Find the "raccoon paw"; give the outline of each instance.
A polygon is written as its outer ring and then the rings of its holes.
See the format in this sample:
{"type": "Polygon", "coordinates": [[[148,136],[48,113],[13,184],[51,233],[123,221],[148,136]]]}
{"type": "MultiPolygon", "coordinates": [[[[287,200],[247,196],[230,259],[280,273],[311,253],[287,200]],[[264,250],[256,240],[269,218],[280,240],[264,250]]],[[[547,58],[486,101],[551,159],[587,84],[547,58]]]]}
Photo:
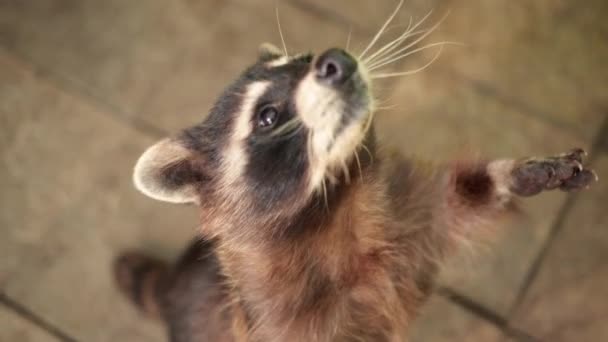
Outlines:
{"type": "Polygon", "coordinates": [[[593,181],[597,181],[598,177],[593,170],[587,169],[583,166],[583,160],[587,153],[582,149],[578,148],[569,152],[554,157],[542,158],[532,158],[521,161],[513,170],[511,174],[512,176],[511,191],[520,196],[532,196],[544,190],[550,190],[558,188],[564,191],[572,191],[587,188],[593,181]]]}

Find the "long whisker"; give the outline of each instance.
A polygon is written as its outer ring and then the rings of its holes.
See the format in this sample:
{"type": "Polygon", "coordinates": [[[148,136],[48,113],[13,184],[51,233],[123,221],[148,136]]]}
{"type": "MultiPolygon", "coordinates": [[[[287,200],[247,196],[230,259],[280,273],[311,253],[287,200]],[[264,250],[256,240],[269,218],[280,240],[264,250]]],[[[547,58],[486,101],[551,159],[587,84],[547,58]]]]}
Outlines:
{"type": "Polygon", "coordinates": [[[286,122],[278,128],[271,133],[270,136],[275,136],[289,133],[293,130],[297,129],[298,127],[302,125],[301,121],[298,117],[294,117],[286,122]]]}
{"type": "Polygon", "coordinates": [[[374,79],[388,78],[390,77],[405,76],[414,74],[422,71],[428,67],[436,61],[439,57],[443,49],[444,45],[441,45],[439,50],[437,54],[433,57],[433,59],[423,66],[417,69],[412,70],[403,72],[387,73],[372,75],[371,78],[374,79]]]}
{"type": "Polygon", "coordinates": [[[399,48],[401,43],[406,40],[414,37],[421,34],[425,34],[428,30],[418,30],[409,34],[401,39],[394,45],[389,48],[382,53],[383,54],[378,55],[372,59],[371,59],[364,61],[364,64],[370,67],[373,66],[379,62],[387,57],[387,55],[392,54],[391,52],[396,49],[399,48]]]}
{"type": "Polygon", "coordinates": [[[301,132],[303,128],[303,124],[300,123],[302,122],[298,122],[298,123],[294,125],[294,127],[280,136],[280,139],[290,139],[295,136],[301,132]]]}
{"type": "Polygon", "coordinates": [[[287,48],[283,34],[280,22],[279,9],[278,4],[276,4],[275,10],[278,29],[279,33],[282,43],[285,56],[288,57],[288,52],[287,48]]]}
{"type": "Polygon", "coordinates": [[[348,184],[350,183],[350,172],[348,167],[345,161],[343,161],[342,160],[341,165],[345,178],[345,183],[348,184]]]}
{"type": "Polygon", "coordinates": [[[325,179],[329,180],[330,184],[330,185],[334,185],[338,184],[339,181],[337,176],[333,174],[334,170],[332,169],[328,169],[325,174],[325,179]]]}
{"type": "Polygon", "coordinates": [[[325,207],[328,212],[329,212],[329,208],[327,192],[327,187],[325,179],[323,179],[322,184],[322,189],[324,200],[325,207]]]}
{"type": "Polygon", "coordinates": [[[425,46],[415,49],[398,56],[394,57],[394,58],[381,63],[377,63],[372,67],[369,68],[369,71],[375,70],[392,63],[396,61],[404,58],[416,53],[439,45],[443,46],[448,45],[465,45],[458,42],[451,42],[448,41],[444,42],[440,42],[429,44],[425,46]]]}
{"type": "MultiPolygon", "coordinates": [[[[402,34],[392,41],[386,44],[380,49],[370,56],[365,59],[364,62],[367,63],[372,60],[378,55],[382,53],[385,49],[400,41],[400,39],[410,31],[411,25],[413,21],[412,15],[411,17],[410,15],[409,21],[407,27],[402,34]]],[[[386,32],[390,31],[393,27],[390,27],[392,28],[387,29],[386,32]]],[[[394,27],[398,27],[399,26],[394,26],[394,27]]]]}
{"type": "Polygon", "coordinates": [[[427,30],[416,30],[418,31],[405,32],[404,34],[397,38],[392,42],[388,44],[366,59],[364,62],[367,66],[373,64],[378,60],[384,57],[394,50],[400,47],[400,44],[409,38],[411,38],[418,35],[423,34],[427,32],[427,30]]]}
{"type": "Polygon", "coordinates": [[[363,143],[360,144],[360,145],[367,153],[369,157],[371,162],[373,162],[373,155],[367,146],[363,143]]]}
{"type": "Polygon", "coordinates": [[[373,108],[377,111],[380,111],[391,110],[398,107],[397,106],[396,104],[392,104],[394,105],[382,106],[377,107],[373,108]]]}
{"type": "Polygon", "coordinates": [[[385,57],[371,65],[368,67],[375,67],[378,63],[382,63],[396,56],[414,46],[424,39],[436,30],[442,23],[446,19],[450,12],[447,12],[442,18],[425,33],[410,43],[398,50],[385,57]]]}
{"type": "MultiPolygon", "coordinates": [[[[375,98],[374,100],[374,104],[379,104],[383,105],[393,103],[393,101],[396,96],[395,94],[391,94],[391,95],[385,98],[375,98]]],[[[381,108],[379,107],[373,107],[376,108],[381,108]]]]}
{"type": "Polygon", "coordinates": [[[370,114],[368,119],[363,130],[363,136],[366,136],[370,129],[371,129],[376,111],[372,111],[370,114]]]}
{"type": "Polygon", "coordinates": [[[352,35],[352,29],[353,31],[352,24],[349,29],[349,30],[345,47],[345,51],[349,51],[352,35]]]}
{"type": "Polygon", "coordinates": [[[369,63],[373,61],[376,57],[380,56],[385,53],[386,49],[388,49],[400,43],[410,35],[411,29],[411,25],[413,21],[413,20],[412,16],[410,16],[407,28],[396,38],[392,41],[386,44],[381,48],[376,51],[375,53],[368,57],[364,60],[365,63],[369,63]]]}
{"type": "Polygon", "coordinates": [[[380,37],[386,28],[391,22],[397,14],[402,6],[405,0],[400,0],[400,1],[398,5],[394,11],[377,33],[374,37],[370,43],[359,56],[358,58],[361,59],[374,45],[380,37]]]}
{"type": "MultiPolygon", "coordinates": [[[[375,56],[376,60],[381,58],[399,46],[399,44],[406,40],[408,38],[419,33],[427,32],[425,30],[415,31],[418,27],[424,23],[430,17],[433,12],[432,8],[420,21],[410,28],[411,23],[412,21],[412,17],[410,17],[410,24],[408,24],[408,27],[402,35],[395,40],[393,45],[386,51],[380,55],[375,56]]],[[[374,55],[366,60],[366,63],[372,64],[374,55]]]]}
{"type": "Polygon", "coordinates": [[[354,151],[354,155],[358,168],[359,172],[360,180],[363,181],[363,177],[362,168],[359,156],[356,147],[354,151]]]}

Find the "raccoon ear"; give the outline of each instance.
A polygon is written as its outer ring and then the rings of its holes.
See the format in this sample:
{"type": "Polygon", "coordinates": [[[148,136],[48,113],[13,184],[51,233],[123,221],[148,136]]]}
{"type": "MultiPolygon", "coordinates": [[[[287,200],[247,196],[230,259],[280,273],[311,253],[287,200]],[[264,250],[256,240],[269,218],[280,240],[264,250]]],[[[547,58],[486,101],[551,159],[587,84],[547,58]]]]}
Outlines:
{"type": "Polygon", "coordinates": [[[201,167],[194,167],[200,163],[192,152],[188,149],[178,140],[168,138],[160,141],[146,150],[137,161],[134,169],[133,180],[137,189],[151,198],[172,203],[201,203],[197,188],[204,178],[201,167]]]}
{"type": "Polygon", "coordinates": [[[271,59],[274,58],[279,57],[283,55],[283,51],[271,43],[266,42],[261,44],[258,50],[259,58],[263,60],[271,59]]]}

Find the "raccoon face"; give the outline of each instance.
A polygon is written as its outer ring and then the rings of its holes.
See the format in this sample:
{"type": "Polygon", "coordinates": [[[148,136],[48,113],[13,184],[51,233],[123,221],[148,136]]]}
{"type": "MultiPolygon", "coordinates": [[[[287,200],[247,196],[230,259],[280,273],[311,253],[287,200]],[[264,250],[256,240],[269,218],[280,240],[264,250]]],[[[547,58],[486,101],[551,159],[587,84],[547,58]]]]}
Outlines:
{"type": "Polygon", "coordinates": [[[222,94],[206,119],[201,123],[185,130],[176,137],[166,139],[149,148],[140,158],[135,168],[134,181],[139,190],[155,199],[178,203],[204,203],[209,200],[236,203],[263,213],[290,206],[297,206],[307,201],[325,185],[326,180],[336,181],[336,175],[353,162],[354,154],[370,126],[372,105],[366,73],[355,59],[343,50],[331,49],[317,56],[310,54],[284,56],[275,48],[267,45],[262,48],[258,61],[250,67],[222,94]]]}

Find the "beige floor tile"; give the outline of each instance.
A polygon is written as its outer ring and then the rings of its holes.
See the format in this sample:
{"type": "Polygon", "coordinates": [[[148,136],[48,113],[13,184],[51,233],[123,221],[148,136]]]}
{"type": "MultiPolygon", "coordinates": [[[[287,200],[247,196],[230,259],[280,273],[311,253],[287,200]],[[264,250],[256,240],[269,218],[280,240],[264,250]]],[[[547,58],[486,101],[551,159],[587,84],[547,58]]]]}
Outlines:
{"type": "Polygon", "coordinates": [[[414,323],[411,335],[411,342],[451,342],[455,341],[480,342],[505,342],[510,341],[505,338],[500,330],[493,325],[475,316],[449,301],[438,296],[434,296],[422,311],[421,315],[414,323]]]}
{"type": "Polygon", "coordinates": [[[112,282],[110,268],[113,258],[124,248],[144,248],[167,257],[175,256],[186,241],[195,234],[196,216],[192,208],[166,206],[147,199],[135,191],[131,184],[131,168],[138,156],[152,141],[79,100],[60,91],[39,79],[20,64],[3,56],[0,60],[1,83],[0,88],[1,117],[9,134],[2,156],[2,191],[0,195],[0,225],[3,237],[0,241],[0,286],[9,296],[80,340],[91,341],[117,340],[142,341],[164,340],[162,330],[158,325],[142,320],[118,293],[112,282]]]}
{"type": "Polygon", "coordinates": [[[483,82],[482,90],[491,93],[497,91],[500,97],[530,112],[547,118],[582,135],[593,134],[602,117],[599,107],[608,100],[608,67],[605,62],[608,57],[608,47],[605,43],[608,30],[604,14],[608,9],[604,0],[587,1],[584,6],[568,1],[537,1],[529,2],[513,1],[491,2],[475,1],[453,1],[445,4],[445,8],[450,8],[452,13],[432,40],[437,41],[446,40],[463,42],[468,46],[447,48],[442,58],[446,71],[458,73],[469,79],[483,82]]]}
{"type": "Polygon", "coordinates": [[[563,228],[550,248],[539,273],[528,292],[523,303],[517,310],[514,321],[515,325],[527,330],[544,341],[560,342],[570,341],[591,342],[608,340],[608,327],[606,323],[608,308],[608,262],[608,214],[605,209],[608,198],[608,183],[604,180],[608,174],[608,154],[603,154],[593,166],[602,179],[599,183],[594,184],[591,189],[578,194],[574,205],[564,222],[563,228]]]}
{"type": "MultiPolygon", "coordinates": [[[[47,70],[51,70],[85,90],[130,114],[137,115],[147,122],[166,131],[174,132],[201,120],[224,88],[257,58],[259,44],[269,41],[280,46],[274,2],[202,2],[188,1],[183,3],[148,0],[134,5],[118,1],[103,2],[89,1],[59,6],[53,1],[47,0],[40,3],[0,7],[0,31],[7,32],[0,38],[8,48],[47,70]]],[[[285,3],[279,6],[285,38],[291,53],[314,51],[345,43],[348,30],[285,3]]]]}
{"type": "MultiPolygon", "coordinates": [[[[238,2],[230,3],[218,10],[215,18],[219,24],[208,31],[206,37],[179,56],[171,71],[159,82],[155,92],[142,104],[141,115],[149,122],[171,131],[175,131],[201,121],[223,90],[250,65],[256,62],[259,45],[264,42],[270,42],[281,48],[281,42],[277,26],[275,12],[275,2],[238,2]]],[[[280,3],[279,10],[284,37],[290,54],[313,51],[318,52],[346,41],[347,31],[333,23],[319,18],[291,6],[287,3],[280,3]]]]}
{"type": "Polygon", "coordinates": [[[147,0],[134,2],[113,0],[107,1],[68,1],[45,0],[33,2],[22,2],[8,1],[0,2],[0,43],[4,46],[36,64],[45,70],[51,70],[62,78],[129,113],[137,113],[143,102],[163,84],[163,80],[180,62],[180,58],[193,47],[199,45],[205,46],[209,28],[213,26],[216,13],[225,2],[211,1],[197,2],[195,10],[187,3],[179,1],[147,0]]]}

